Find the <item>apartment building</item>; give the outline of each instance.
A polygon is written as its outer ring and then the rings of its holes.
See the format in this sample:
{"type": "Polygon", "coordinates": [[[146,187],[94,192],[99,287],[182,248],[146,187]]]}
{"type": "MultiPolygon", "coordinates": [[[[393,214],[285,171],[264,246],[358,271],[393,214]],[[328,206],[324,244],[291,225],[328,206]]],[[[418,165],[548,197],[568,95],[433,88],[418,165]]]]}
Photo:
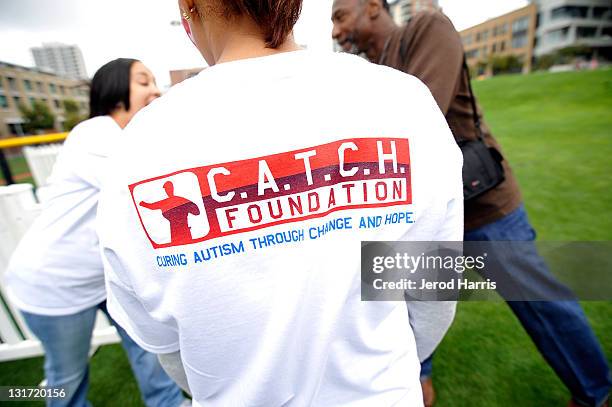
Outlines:
{"type": "Polygon", "coordinates": [[[536,38],[537,18],[538,10],[536,4],[531,3],[527,6],[489,20],[460,32],[466,55],[467,62],[469,66],[477,68],[479,75],[489,75],[493,74],[490,62],[492,57],[513,55],[517,57],[522,65],[521,72],[526,73],[531,72],[536,38]]]}
{"type": "Polygon", "coordinates": [[[63,77],[36,69],[17,65],[0,61],[0,138],[19,136],[24,134],[22,126],[23,120],[18,108],[19,104],[28,105],[37,100],[41,101],[47,105],[56,118],[55,131],[63,131],[64,117],[64,100],[71,99],[78,103],[81,115],[87,114],[89,107],[89,87],[86,81],[63,77]]]}
{"type": "Polygon", "coordinates": [[[438,0],[397,0],[393,2],[389,0],[390,12],[394,20],[397,25],[403,25],[416,13],[422,10],[433,9],[439,9],[438,0]]]}
{"type": "Polygon", "coordinates": [[[82,53],[79,47],[75,45],[67,45],[59,43],[47,43],[40,47],[31,48],[36,67],[41,70],[45,70],[56,74],[60,76],[76,79],[86,79],[88,78],[82,53]]]}
{"type": "Polygon", "coordinates": [[[537,5],[539,12],[539,25],[537,31],[537,44],[535,48],[535,55],[540,56],[553,53],[564,48],[578,46],[590,48],[593,52],[593,57],[612,60],[612,1],[608,0],[536,0],[532,2],[537,5]]]}

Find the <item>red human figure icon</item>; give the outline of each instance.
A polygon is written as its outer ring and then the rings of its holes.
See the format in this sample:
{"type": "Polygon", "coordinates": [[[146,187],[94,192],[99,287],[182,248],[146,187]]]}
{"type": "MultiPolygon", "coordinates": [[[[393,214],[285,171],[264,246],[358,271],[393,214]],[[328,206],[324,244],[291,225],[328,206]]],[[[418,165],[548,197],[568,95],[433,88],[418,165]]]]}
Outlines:
{"type": "Polygon", "coordinates": [[[196,215],[200,215],[200,210],[196,204],[185,198],[174,195],[174,184],[170,181],[166,181],[163,186],[168,198],[155,202],[149,203],[141,201],[139,205],[150,210],[162,210],[162,216],[168,220],[170,224],[171,234],[171,244],[182,244],[189,243],[192,239],[191,231],[188,222],[188,214],[196,215]]]}

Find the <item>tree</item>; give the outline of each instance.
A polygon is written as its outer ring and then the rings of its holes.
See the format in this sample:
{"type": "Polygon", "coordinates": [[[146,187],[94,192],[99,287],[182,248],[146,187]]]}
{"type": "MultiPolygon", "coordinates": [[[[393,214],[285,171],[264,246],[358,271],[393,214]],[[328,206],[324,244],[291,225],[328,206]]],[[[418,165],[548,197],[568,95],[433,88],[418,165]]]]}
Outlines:
{"type": "Polygon", "coordinates": [[[77,102],[71,99],[67,99],[63,101],[65,113],[64,130],[70,131],[79,123],[84,120],[86,120],[84,116],[80,115],[79,110],[79,106],[77,102]]]}
{"type": "Polygon", "coordinates": [[[523,68],[523,64],[517,56],[513,55],[506,55],[502,56],[492,56],[489,62],[492,69],[493,75],[496,75],[506,73],[520,73],[523,68]]]}
{"type": "Polygon", "coordinates": [[[54,114],[50,110],[46,103],[41,101],[35,100],[30,108],[24,105],[20,105],[19,108],[21,114],[24,121],[23,128],[26,133],[39,133],[42,131],[54,128],[55,118],[54,114]]]}
{"type": "Polygon", "coordinates": [[[66,114],[78,114],[79,112],[79,107],[78,102],[72,99],[67,99],[63,101],[64,107],[66,114]]]}

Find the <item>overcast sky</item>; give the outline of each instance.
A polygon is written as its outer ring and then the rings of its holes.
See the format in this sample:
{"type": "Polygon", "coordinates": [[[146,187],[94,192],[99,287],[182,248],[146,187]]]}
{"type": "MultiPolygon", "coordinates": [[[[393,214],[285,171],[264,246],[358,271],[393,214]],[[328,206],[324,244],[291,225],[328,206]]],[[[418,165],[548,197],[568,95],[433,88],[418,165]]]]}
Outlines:
{"type": "MultiPolygon", "coordinates": [[[[101,1],[79,0],[0,0],[0,60],[27,66],[34,65],[29,47],[40,46],[44,42],[59,42],[79,45],[84,56],[88,75],[92,75],[101,65],[117,57],[128,57],[142,60],[155,74],[161,87],[169,85],[169,70],[204,66],[204,61],[188,39],[181,26],[170,25],[171,20],[178,20],[177,0],[105,0],[101,1]]],[[[527,0],[439,0],[440,5],[459,30],[469,27],[527,4],[527,0]]],[[[295,31],[296,41],[313,49],[331,49],[331,28],[330,13],[332,0],[304,0],[303,11],[295,31]]]]}

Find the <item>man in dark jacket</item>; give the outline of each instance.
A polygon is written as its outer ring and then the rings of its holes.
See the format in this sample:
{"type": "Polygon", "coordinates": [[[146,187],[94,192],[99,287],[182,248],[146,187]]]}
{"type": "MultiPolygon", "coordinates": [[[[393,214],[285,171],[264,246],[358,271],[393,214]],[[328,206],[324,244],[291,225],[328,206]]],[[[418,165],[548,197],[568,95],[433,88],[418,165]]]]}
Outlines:
{"type": "MultiPolygon", "coordinates": [[[[334,24],[333,37],[345,51],[364,54],[371,62],[386,65],[417,77],[428,86],[443,113],[456,139],[476,139],[476,129],[469,88],[469,77],[464,67],[464,53],[460,37],[448,18],[439,11],[424,11],[417,13],[404,27],[397,27],[390,15],[387,0],[334,0],[332,18],[334,24]]],[[[611,384],[609,368],[600,346],[579,304],[575,301],[508,301],[509,305],[544,357],[569,389],[572,395],[571,405],[602,406],[608,398],[611,384]]],[[[508,163],[504,159],[505,180],[495,188],[465,203],[465,240],[509,241],[535,241],[535,232],[528,221],[517,182],[508,163]]],[[[533,245],[529,245],[529,252],[521,254],[522,264],[510,262],[503,264],[504,272],[520,282],[530,279],[521,277],[533,272],[550,279],[549,271],[533,245]]],[[[422,363],[422,380],[425,405],[432,405],[434,400],[430,358],[422,363]]],[[[482,119],[482,112],[477,108],[485,143],[502,151],[499,145],[482,119]]]]}

